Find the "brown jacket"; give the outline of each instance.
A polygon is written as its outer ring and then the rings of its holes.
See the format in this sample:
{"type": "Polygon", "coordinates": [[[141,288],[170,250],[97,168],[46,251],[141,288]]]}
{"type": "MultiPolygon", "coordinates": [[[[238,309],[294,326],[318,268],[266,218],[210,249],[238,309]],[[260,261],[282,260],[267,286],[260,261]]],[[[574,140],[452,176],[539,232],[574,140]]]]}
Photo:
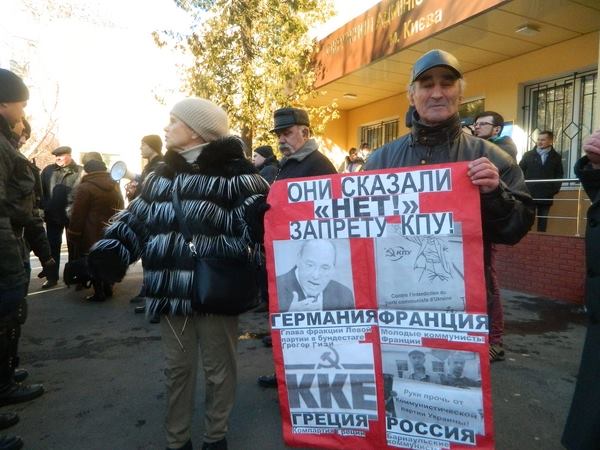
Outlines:
{"type": "Polygon", "coordinates": [[[112,180],[108,172],[104,171],[90,173],[84,176],[75,192],[67,235],[69,247],[70,258],[77,258],[87,253],[92,245],[101,238],[108,221],[116,212],[124,207],[123,199],[117,183],[112,180]]]}

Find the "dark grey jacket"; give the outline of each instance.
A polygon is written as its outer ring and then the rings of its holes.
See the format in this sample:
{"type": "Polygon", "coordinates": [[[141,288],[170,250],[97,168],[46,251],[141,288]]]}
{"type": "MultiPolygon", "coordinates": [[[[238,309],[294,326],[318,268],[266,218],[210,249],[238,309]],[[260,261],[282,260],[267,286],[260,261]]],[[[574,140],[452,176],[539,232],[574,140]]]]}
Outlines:
{"type": "Polygon", "coordinates": [[[513,245],[520,241],[528,232],[534,220],[532,199],[525,185],[523,174],[514,160],[506,153],[488,141],[463,133],[457,115],[438,127],[429,127],[422,124],[414,117],[411,133],[391,142],[376,150],[366,162],[365,170],[369,170],[475,160],[481,157],[487,157],[499,170],[501,182],[497,191],[481,195],[482,207],[483,238],[487,242],[513,245]]]}
{"type": "Polygon", "coordinates": [[[69,209],[73,201],[73,191],[79,183],[83,172],[83,168],[72,161],[68,166],[61,167],[56,164],[52,164],[44,168],[41,173],[42,196],[41,201],[41,205],[44,211],[44,221],[64,225],[68,224],[69,209]]]}
{"type": "Polygon", "coordinates": [[[518,153],[516,145],[510,136],[502,136],[495,138],[491,138],[488,140],[498,146],[508,154],[516,161],[518,153]]]}
{"type": "Polygon", "coordinates": [[[313,139],[309,139],[297,152],[287,157],[282,158],[280,162],[280,169],[277,175],[276,180],[334,174],[338,172],[331,162],[326,156],[319,152],[317,142],[313,139]]]}

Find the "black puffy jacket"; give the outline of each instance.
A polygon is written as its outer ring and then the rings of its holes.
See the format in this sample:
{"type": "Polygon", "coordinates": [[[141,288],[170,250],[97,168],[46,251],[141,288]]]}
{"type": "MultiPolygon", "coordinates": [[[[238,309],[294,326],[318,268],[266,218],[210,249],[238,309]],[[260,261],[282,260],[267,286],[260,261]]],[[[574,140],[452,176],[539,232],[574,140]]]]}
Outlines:
{"type": "Polygon", "coordinates": [[[117,281],[123,277],[128,266],[141,257],[144,269],[144,284],[146,292],[146,304],[149,311],[178,315],[193,315],[191,304],[194,260],[179,227],[172,203],[172,189],[178,189],[184,215],[199,256],[229,257],[246,255],[253,242],[253,234],[248,225],[247,212],[254,203],[263,201],[269,189],[268,183],[257,173],[252,163],[245,158],[242,141],[235,137],[226,137],[205,145],[194,163],[190,165],[180,154],[168,150],[163,160],[143,183],[141,194],[112,219],[112,224],[106,229],[104,238],[93,246],[88,259],[92,274],[107,281],[117,281]]]}

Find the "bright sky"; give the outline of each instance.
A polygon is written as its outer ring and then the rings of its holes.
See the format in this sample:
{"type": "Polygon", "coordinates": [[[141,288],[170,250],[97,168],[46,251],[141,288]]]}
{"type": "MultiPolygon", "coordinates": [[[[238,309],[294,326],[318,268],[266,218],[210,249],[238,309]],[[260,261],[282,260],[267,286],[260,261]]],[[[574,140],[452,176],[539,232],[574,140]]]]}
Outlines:
{"type": "MultiPolygon", "coordinates": [[[[32,93],[27,111],[35,131],[39,132],[48,122],[48,114],[56,107],[59,120],[57,135],[61,145],[71,145],[76,154],[91,151],[118,154],[135,170],[140,168],[139,141],[144,134],[159,134],[162,138],[170,106],[185,94],[179,92],[180,81],[175,66],[178,57],[156,47],[151,38],[151,31],[166,29],[185,29],[188,18],[175,5],[173,0],[72,0],[66,4],[80,5],[97,18],[97,23],[71,20],[49,20],[44,17],[35,22],[23,8],[23,2],[42,2],[46,0],[2,0],[2,12],[0,19],[0,64],[5,68],[10,59],[22,60],[22,51],[29,55],[31,79],[25,81],[30,85],[32,93]],[[161,105],[156,99],[156,94],[165,98],[165,105],[161,105]],[[28,42],[38,43],[37,48],[31,49],[28,42]]],[[[316,33],[318,37],[323,37],[379,1],[377,0],[335,0],[336,8],[341,13],[316,33]]]]}

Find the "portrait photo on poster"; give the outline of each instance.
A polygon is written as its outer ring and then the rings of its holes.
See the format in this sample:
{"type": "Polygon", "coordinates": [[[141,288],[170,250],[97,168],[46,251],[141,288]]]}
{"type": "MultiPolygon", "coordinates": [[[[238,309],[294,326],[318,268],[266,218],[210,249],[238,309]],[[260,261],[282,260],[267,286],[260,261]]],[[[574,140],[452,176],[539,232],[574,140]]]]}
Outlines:
{"type": "Polygon", "coordinates": [[[280,312],[297,311],[310,311],[352,309],[355,307],[352,277],[352,266],[349,240],[345,239],[329,240],[316,239],[312,240],[295,240],[273,241],[277,291],[280,312]]]}
{"type": "Polygon", "coordinates": [[[444,235],[402,235],[397,224],[389,224],[388,237],[374,240],[374,255],[376,271],[378,304],[381,309],[440,310],[465,311],[465,303],[463,243],[460,223],[454,223],[454,234],[444,235]]]}
{"type": "Polygon", "coordinates": [[[382,344],[382,361],[386,415],[392,417],[404,417],[411,420],[430,420],[430,413],[437,410],[437,422],[443,425],[455,425],[460,422],[479,433],[484,431],[480,362],[479,354],[475,352],[397,345],[382,344]],[[455,411],[447,406],[454,405],[455,411]]]}

